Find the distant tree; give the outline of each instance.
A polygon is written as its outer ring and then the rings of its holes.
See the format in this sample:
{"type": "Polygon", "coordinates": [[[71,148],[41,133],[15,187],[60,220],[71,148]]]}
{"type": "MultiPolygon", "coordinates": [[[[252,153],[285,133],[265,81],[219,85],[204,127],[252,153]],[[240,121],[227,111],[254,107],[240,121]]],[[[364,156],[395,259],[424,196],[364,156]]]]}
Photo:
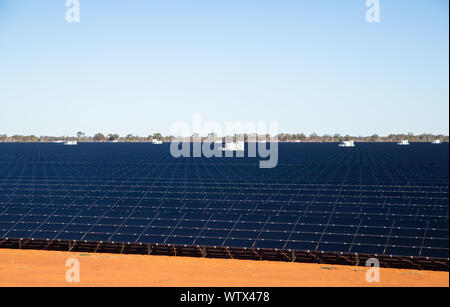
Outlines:
{"type": "Polygon", "coordinates": [[[102,133],[98,133],[94,135],[94,141],[97,142],[101,142],[105,141],[105,137],[102,133]]]}
{"type": "Polygon", "coordinates": [[[369,140],[369,141],[374,142],[378,142],[380,138],[377,134],[372,135],[369,140]]]}
{"type": "Polygon", "coordinates": [[[110,142],[119,140],[119,135],[117,134],[109,134],[107,137],[108,141],[110,141],[110,142]]]}
{"type": "Polygon", "coordinates": [[[153,139],[155,140],[162,141],[163,139],[163,137],[161,133],[154,133],[153,135],[153,139]]]}
{"type": "Polygon", "coordinates": [[[317,134],[316,133],[312,133],[309,137],[309,140],[315,142],[319,141],[319,138],[317,134]]]}
{"type": "MultiPolygon", "coordinates": [[[[290,134],[286,134],[285,137],[285,142],[291,142],[293,139],[292,135],[290,134]]],[[[270,134],[269,137],[270,139],[270,134]]]]}
{"type": "Polygon", "coordinates": [[[86,134],[80,131],[78,132],[77,133],[77,140],[79,141],[83,140],[82,139],[85,135],[86,134]]]}
{"type": "Polygon", "coordinates": [[[342,140],[342,138],[340,134],[334,134],[333,137],[333,141],[336,142],[341,142],[342,140]]]}
{"type": "MultiPolygon", "coordinates": [[[[200,140],[200,135],[197,133],[195,133],[191,136],[190,141],[192,142],[196,142],[200,140]]],[[[159,140],[159,138],[157,138],[162,136],[158,133],[157,133],[153,135],[153,138],[157,140],[159,140]]]]}
{"type": "Polygon", "coordinates": [[[132,134],[128,134],[127,136],[126,134],[125,140],[128,142],[132,142],[136,140],[136,137],[132,134]]]}
{"type": "MultiPolygon", "coordinates": [[[[342,136],[339,134],[318,136],[315,132],[308,137],[303,134],[291,134],[281,133],[272,137],[277,137],[280,142],[302,141],[325,142],[332,142],[348,140],[354,140],[360,142],[398,142],[402,140],[408,140],[412,142],[431,142],[435,140],[440,140],[444,142],[449,142],[449,135],[437,135],[424,133],[419,135],[414,135],[413,133],[403,134],[391,134],[387,136],[380,136],[376,134],[369,136],[352,136],[348,135],[342,136]]],[[[118,140],[132,142],[142,142],[156,140],[170,142],[176,139],[172,136],[164,136],[160,133],[156,133],[147,137],[141,137],[130,134],[124,137],[120,137],[116,134],[110,134],[106,137],[100,132],[93,137],[87,136],[82,132],[77,132],[77,137],[59,136],[61,137],[49,136],[42,136],[38,137],[34,135],[14,135],[9,137],[5,134],[0,134],[0,142],[47,142],[81,140],[88,142],[95,142],[114,141],[118,140]]],[[[216,140],[220,139],[228,141],[243,141],[254,142],[256,139],[270,141],[272,135],[268,134],[264,135],[250,134],[239,134],[226,136],[222,138],[218,138],[216,134],[211,133],[207,136],[216,140]]],[[[195,140],[200,141],[206,138],[201,138],[199,134],[194,134],[193,136],[183,138],[184,141],[195,140]]]]}

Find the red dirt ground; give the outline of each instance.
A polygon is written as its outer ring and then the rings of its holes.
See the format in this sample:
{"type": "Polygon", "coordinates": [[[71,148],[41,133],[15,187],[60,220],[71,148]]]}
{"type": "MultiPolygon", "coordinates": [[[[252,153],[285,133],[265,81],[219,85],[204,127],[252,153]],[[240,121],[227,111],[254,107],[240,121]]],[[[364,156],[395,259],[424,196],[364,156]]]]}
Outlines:
{"type": "Polygon", "coordinates": [[[428,286],[449,287],[449,272],[439,272],[389,269],[380,269],[381,282],[377,284],[366,282],[366,268],[358,267],[295,263],[253,261],[151,256],[72,253],[45,251],[32,251],[0,249],[0,286],[155,286],[208,287],[231,286],[277,287],[292,286],[330,286],[361,287],[386,286],[393,287],[400,286],[409,287],[428,286]],[[66,282],[66,272],[68,268],[64,265],[69,258],[79,259],[81,282],[76,284],[66,282]]]}

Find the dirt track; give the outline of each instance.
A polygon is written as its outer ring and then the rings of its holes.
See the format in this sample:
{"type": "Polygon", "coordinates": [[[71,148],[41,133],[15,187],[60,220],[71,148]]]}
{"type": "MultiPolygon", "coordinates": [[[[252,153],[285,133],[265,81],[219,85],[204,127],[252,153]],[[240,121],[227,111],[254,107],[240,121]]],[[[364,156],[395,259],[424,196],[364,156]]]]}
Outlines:
{"type": "Polygon", "coordinates": [[[366,269],[359,267],[338,266],[310,264],[211,259],[171,257],[72,253],[40,251],[6,250],[0,248],[0,286],[194,286],[254,286],[258,287],[269,286],[281,287],[286,286],[437,286],[449,287],[449,273],[424,271],[382,269],[380,275],[382,281],[378,284],[370,284],[365,281],[366,269]],[[80,266],[81,283],[76,284],[66,283],[66,260],[70,258],[78,259],[80,266]]]}

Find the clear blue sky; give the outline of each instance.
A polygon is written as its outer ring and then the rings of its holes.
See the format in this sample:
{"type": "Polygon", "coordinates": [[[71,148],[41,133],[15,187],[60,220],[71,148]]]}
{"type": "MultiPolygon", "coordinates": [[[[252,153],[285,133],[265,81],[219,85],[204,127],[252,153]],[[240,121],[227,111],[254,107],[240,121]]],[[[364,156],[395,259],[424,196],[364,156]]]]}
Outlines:
{"type": "Polygon", "coordinates": [[[174,121],[191,121],[193,113],[202,113],[204,120],[229,121],[279,121],[282,132],[333,133],[360,135],[399,133],[449,133],[449,2],[445,0],[381,0],[381,24],[368,24],[365,19],[365,0],[110,0],[81,0],[81,23],[71,25],[65,21],[65,0],[0,0],[0,134],[73,135],[80,130],[92,135],[97,132],[146,135],[159,131],[166,134],[174,121]]]}

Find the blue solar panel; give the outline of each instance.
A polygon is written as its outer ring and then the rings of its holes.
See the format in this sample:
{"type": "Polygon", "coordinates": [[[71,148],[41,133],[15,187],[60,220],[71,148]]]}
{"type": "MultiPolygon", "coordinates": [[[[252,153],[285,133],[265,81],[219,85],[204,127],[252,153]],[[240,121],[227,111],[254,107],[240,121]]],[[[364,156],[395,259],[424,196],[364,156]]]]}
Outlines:
{"type": "Polygon", "coordinates": [[[80,144],[76,147],[67,147],[54,144],[0,144],[0,238],[60,240],[80,240],[96,242],[146,243],[215,247],[273,249],[418,257],[449,258],[448,231],[449,204],[448,200],[449,166],[448,145],[413,144],[407,148],[385,143],[362,144],[351,150],[340,148],[335,144],[279,144],[279,163],[276,169],[260,169],[256,158],[223,159],[187,158],[175,159],[170,157],[168,145],[156,146],[149,144],[80,144]]]}

